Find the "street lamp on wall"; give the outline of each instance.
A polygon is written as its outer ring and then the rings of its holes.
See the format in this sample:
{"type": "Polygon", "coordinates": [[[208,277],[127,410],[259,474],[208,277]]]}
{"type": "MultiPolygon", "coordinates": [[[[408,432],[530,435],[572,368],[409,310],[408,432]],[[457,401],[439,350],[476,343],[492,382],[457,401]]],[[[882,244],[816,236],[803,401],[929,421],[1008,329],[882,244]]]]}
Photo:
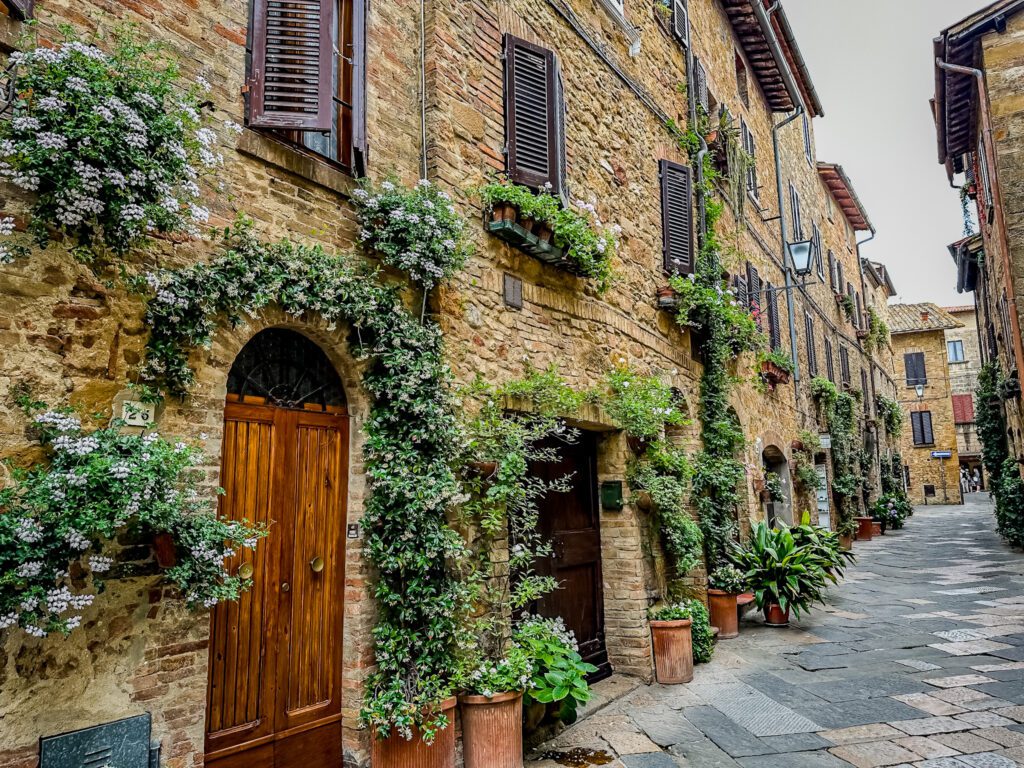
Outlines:
{"type": "Polygon", "coordinates": [[[918,400],[923,400],[925,390],[925,386],[919,383],[915,386],[915,390],[918,400]]]}
{"type": "Polygon", "coordinates": [[[791,263],[796,274],[801,278],[805,278],[812,272],[813,240],[807,240],[787,244],[791,263]]]}

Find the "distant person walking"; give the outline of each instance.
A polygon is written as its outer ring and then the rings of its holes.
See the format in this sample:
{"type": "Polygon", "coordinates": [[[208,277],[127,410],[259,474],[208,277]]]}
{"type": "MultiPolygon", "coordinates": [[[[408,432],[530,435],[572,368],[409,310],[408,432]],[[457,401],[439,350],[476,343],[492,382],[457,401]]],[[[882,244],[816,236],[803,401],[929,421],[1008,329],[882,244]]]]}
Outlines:
{"type": "Polygon", "coordinates": [[[965,494],[971,492],[970,480],[967,468],[962,466],[960,469],[960,486],[961,492],[965,494]]]}
{"type": "Polygon", "coordinates": [[[982,488],[981,477],[980,470],[976,467],[973,471],[972,482],[972,486],[973,492],[980,492],[982,488]]]}

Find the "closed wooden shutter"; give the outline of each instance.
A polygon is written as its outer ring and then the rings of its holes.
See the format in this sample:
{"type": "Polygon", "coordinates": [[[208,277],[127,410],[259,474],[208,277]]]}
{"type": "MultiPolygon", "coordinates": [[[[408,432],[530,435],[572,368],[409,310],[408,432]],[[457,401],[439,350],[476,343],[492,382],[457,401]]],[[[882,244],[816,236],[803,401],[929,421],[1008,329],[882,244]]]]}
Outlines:
{"type": "Polygon", "coordinates": [[[745,276],[736,275],[734,278],[733,282],[736,300],[741,307],[749,307],[749,301],[747,281],[745,276]]]}
{"type": "Polygon", "coordinates": [[[803,240],[803,235],[801,215],[801,209],[800,196],[794,185],[790,183],[790,197],[793,237],[794,241],[799,241],[803,240]]]}
{"type": "Polygon", "coordinates": [[[698,57],[693,57],[693,81],[694,93],[697,104],[703,109],[705,114],[709,114],[710,106],[708,84],[706,72],[698,57]]]}
{"type": "Polygon", "coordinates": [[[805,313],[805,332],[807,352],[808,368],[811,376],[816,376],[818,372],[818,367],[817,360],[813,318],[809,313],[805,313]]]}
{"type": "Polygon", "coordinates": [[[831,341],[827,337],[824,340],[824,349],[826,365],[826,371],[827,377],[831,382],[835,383],[834,361],[834,353],[831,341]]]}
{"type": "Polygon", "coordinates": [[[855,291],[855,300],[856,312],[854,320],[854,325],[859,328],[861,328],[863,323],[863,308],[861,295],[855,291]]]}
{"type": "Polygon", "coordinates": [[[28,20],[33,18],[34,6],[34,0],[2,0],[6,6],[16,18],[23,21],[28,20]]]}
{"type": "Polygon", "coordinates": [[[334,16],[335,0],[254,0],[253,31],[253,53],[250,86],[249,122],[251,126],[307,131],[330,131],[333,122],[334,16]]]}
{"type": "Polygon", "coordinates": [[[685,46],[689,46],[689,18],[688,13],[687,0],[673,0],[673,16],[672,20],[673,24],[673,34],[680,43],[685,46]]]}
{"type": "Polygon", "coordinates": [[[836,266],[837,262],[833,252],[830,248],[828,252],[828,260],[829,272],[830,286],[833,291],[836,291],[837,279],[836,266]]]}
{"type": "Polygon", "coordinates": [[[865,369],[861,368],[860,376],[861,380],[862,401],[863,401],[865,415],[871,416],[871,397],[869,396],[868,377],[865,369]]]}
{"type": "Polygon", "coordinates": [[[837,281],[836,292],[840,294],[843,290],[844,281],[845,279],[843,266],[841,261],[837,259],[837,281]]]}
{"type": "Polygon", "coordinates": [[[812,224],[812,243],[814,265],[820,278],[824,280],[824,267],[822,249],[821,233],[817,224],[812,224]]]}
{"type": "Polygon", "coordinates": [[[970,394],[953,394],[952,400],[955,424],[969,424],[975,421],[974,413],[973,396],[970,394]]]}
{"type": "Polygon", "coordinates": [[[848,349],[844,346],[840,346],[839,354],[840,358],[840,371],[842,384],[847,385],[851,384],[851,376],[848,349]]]}
{"type": "Polygon", "coordinates": [[[918,384],[927,384],[927,377],[925,365],[924,353],[920,352],[906,353],[904,357],[906,381],[907,386],[915,386],[918,384]]]}
{"type": "Polygon", "coordinates": [[[765,288],[768,311],[769,339],[772,350],[779,350],[781,347],[781,331],[780,324],[777,292],[774,288],[771,283],[767,283],[765,288]]]}
{"type": "Polygon", "coordinates": [[[761,303],[762,287],[762,283],[757,270],[753,265],[747,262],[747,279],[748,305],[752,314],[753,314],[759,328],[762,327],[761,317],[762,301],[761,303]]]}
{"type": "Polygon", "coordinates": [[[666,273],[686,275],[694,272],[694,241],[692,173],[689,167],[661,159],[659,166],[661,190],[663,243],[663,265],[666,273]]]}
{"type": "Polygon", "coordinates": [[[563,203],[568,207],[567,166],[566,141],[565,135],[566,109],[564,85],[561,68],[558,58],[554,56],[555,80],[555,97],[554,110],[556,161],[555,170],[555,177],[552,181],[552,194],[562,197],[563,203]]]}
{"type": "Polygon", "coordinates": [[[911,420],[914,445],[930,445],[934,444],[934,438],[932,424],[932,420],[930,411],[920,411],[911,413],[911,420]]]}
{"type": "Polygon", "coordinates": [[[558,145],[559,133],[556,104],[558,97],[556,62],[554,52],[511,35],[505,35],[505,107],[508,175],[512,182],[538,189],[549,183],[554,187],[558,182],[560,158],[558,145]]]}

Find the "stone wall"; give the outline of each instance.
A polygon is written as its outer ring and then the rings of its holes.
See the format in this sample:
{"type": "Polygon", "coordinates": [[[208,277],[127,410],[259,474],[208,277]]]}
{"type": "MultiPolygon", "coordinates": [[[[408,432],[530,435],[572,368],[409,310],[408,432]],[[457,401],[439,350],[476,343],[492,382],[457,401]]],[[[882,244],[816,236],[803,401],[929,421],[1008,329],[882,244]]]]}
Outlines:
{"type": "MultiPolygon", "coordinates": [[[[969,395],[973,398],[978,385],[978,378],[981,366],[981,352],[976,311],[974,307],[967,308],[953,307],[946,310],[962,323],[964,327],[945,330],[945,339],[948,347],[950,342],[959,341],[962,345],[964,353],[962,362],[949,361],[949,374],[951,395],[969,395]]],[[[981,447],[975,426],[972,422],[956,425],[958,451],[962,464],[966,456],[972,458],[972,466],[979,466],[981,447]]]]}

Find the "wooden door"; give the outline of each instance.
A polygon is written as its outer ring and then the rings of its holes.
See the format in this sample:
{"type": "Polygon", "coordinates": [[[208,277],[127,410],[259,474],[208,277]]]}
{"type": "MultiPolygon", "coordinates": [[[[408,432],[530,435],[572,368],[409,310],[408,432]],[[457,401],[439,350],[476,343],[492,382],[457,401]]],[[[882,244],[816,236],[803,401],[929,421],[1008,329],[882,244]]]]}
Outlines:
{"type": "Polygon", "coordinates": [[[564,477],[570,477],[570,489],[565,492],[549,492],[540,502],[540,529],[553,548],[552,557],[538,564],[538,571],[556,577],[560,587],[539,601],[535,610],[543,617],[561,617],[576,636],[583,659],[599,668],[592,680],[612,674],[605,643],[602,571],[595,436],[584,432],[574,445],[556,441],[561,458],[556,462],[532,464],[530,469],[535,475],[549,481],[564,477]]]}
{"type": "Polygon", "coordinates": [[[232,557],[227,567],[234,573],[246,563],[252,565],[254,585],[239,601],[217,605],[212,614],[206,738],[206,763],[217,768],[338,768],[341,764],[341,680],[344,579],[344,541],[348,430],[347,417],[342,413],[325,413],[230,401],[226,406],[222,466],[222,512],[226,517],[267,523],[270,532],[254,551],[232,557]]]}

